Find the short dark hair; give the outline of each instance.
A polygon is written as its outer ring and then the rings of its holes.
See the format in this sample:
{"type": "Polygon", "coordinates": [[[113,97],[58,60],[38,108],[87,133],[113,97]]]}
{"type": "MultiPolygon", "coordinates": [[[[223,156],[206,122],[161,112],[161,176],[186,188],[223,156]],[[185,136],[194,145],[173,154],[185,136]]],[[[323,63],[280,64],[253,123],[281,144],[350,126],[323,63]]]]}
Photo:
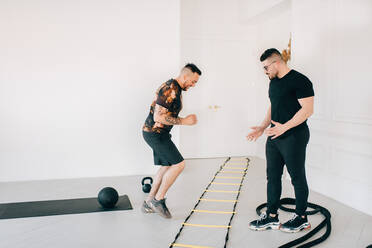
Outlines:
{"type": "Polygon", "coordinates": [[[190,69],[193,73],[197,73],[200,77],[202,73],[200,70],[195,64],[189,63],[184,66],[184,68],[190,69]]]}
{"type": "Polygon", "coordinates": [[[282,58],[281,54],[278,50],[274,48],[269,48],[271,49],[268,49],[261,55],[260,60],[261,62],[272,56],[273,54],[277,55],[281,58],[282,58]]]}

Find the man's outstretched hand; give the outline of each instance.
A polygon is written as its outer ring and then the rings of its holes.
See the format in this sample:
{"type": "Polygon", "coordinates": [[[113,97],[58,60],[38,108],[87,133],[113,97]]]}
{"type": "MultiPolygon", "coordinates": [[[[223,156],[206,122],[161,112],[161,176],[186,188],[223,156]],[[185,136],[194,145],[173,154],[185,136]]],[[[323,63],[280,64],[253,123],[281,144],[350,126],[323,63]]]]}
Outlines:
{"type": "Polygon", "coordinates": [[[254,126],[250,128],[254,130],[251,132],[246,136],[247,140],[251,141],[255,141],[263,134],[264,130],[264,128],[260,126],[254,126]]]}

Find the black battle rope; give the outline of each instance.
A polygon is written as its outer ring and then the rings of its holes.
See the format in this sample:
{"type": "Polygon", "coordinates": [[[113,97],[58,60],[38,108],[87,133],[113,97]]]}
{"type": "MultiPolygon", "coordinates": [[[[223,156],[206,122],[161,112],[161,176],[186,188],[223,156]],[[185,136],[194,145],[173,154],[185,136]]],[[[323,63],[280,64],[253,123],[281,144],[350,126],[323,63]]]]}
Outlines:
{"type": "MultiPolygon", "coordinates": [[[[325,208],[316,204],[312,203],[308,203],[308,207],[315,209],[311,211],[306,211],[305,215],[313,215],[319,212],[325,217],[321,223],[308,233],[305,235],[288,243],[279,246],[279,248],[288,248],[293,247],[302,243],[309,239],[317,233],[324,227],[326,226],[326,232],[320,237],[314,240],[298,246],[298,248],[307,248],[312,247],[322,242],[328,238],[331,232],[331,215],[329,211],[325,208]]],[[[284,198],[280,200],[280,206],[279,208],[285,211],[290,212],[295,212],[295,209],[287,208],[282,205],[295,205],[295,199],[291,198],[284,198]]],[[[256,212],[259,216],[261,214],[261,210],[267,206],[267,203],[263,203],[256,208],[256,212]]]]}
{"type": "MultiPolygon", "coordinates": [[[[204,191],[201,196],[200,196],[198,201],[194,207],[193,210],[197,208],[197,207],[201,201],[201,200],[211,185],[214,181],[216,177],[221,171],[224,167],[229,160],[230,162],[231,157],[228,157],[225,162],[221,165],[219,169],[215,174],[213,178],[204,191]]],[[[233,208],[233,212],[235,212],[236,207],[240,193],[240,188],[241,190],[243,180],[244,180],[249,163],[250,162],[249,158],[245,158],[247,161],[247,166],[244,171],[243,174],[238,192],[235,203],[233,208]]],[[[174,245],[179,237],[184,227],[184,225],[182,225],[179,231],[176,235],[174,240],[171,244],[169,248],[175,247],[174,246],[174,245]]],[[[226,248],[227,243],[229,238],[229,232],[230,228],[227,228],[227,232],[226,234],[224,248],[226,248]]],[[[191,211],[184,221],[184,223],[186,223],[195,211],[191,211]]],[[[230,225],[235,214],[236,213],[233,213],[230,219],[228,226],[230,226],[230,225]]]]}

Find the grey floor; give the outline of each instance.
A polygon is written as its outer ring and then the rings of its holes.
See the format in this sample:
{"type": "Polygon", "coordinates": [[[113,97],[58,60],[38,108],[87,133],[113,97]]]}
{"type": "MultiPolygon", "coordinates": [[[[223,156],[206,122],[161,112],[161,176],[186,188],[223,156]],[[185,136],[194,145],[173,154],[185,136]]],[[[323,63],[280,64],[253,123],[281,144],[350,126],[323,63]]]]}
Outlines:
{"type": "MultiPolygon", "coordinates": [[[[43,200],[94,197],[103,186],[113,186],[122,194],[127,194],[135,210],[28,218],[4,220],[0,220],[0,247],[22,248],[81,247],[120,247],[131,248],[144,247],[159,248],[169,247],[184,220],[191,210],[219,167],[224,162],[226,158],[208,159],[187,160],[186,168],[169,192],[167,201],[174,218],[169,220],[154,214],[142,214],[140,208],[145,195],[141,190],[140,181],[143,176],[44,181],[7,183],[0,183],[0,203],[43,200]]],[[[263,160],[256,158],[251,158],[249,169],[243,184],[242,190],[236,210],[237,212],[233,220],[228,247],[236,248],[247,247],[277,247],[306,233],[290,234],[276,230],[257,232],[247,229],[248,222],[256,218],[255,207],[266,200],[265,171],[265,164],[263,160]]],[[[316,247],[335,247],[339,248],[364,247],[372,243],[372,217],[355,210],[327,197],[315,192],[310,192],[309,201],[326,207],[332,211],[332,233],[328,240],[316,247]]],[[[223,247],[226,230],[221,228],[186,227],[179,238],[178,243],[212,247],[223,247]]],[[[188,222],[197,224],[226,225],[230,215],[195,213],[188,222]]],[[[223,211],[232,211],[232,204],[228,202],[203,202],[197,209],[223,211]]],[[[205,197],[217,199],[234,199],[236,194],[208,192],[205,197]]],[[[293,197],[293,191],[289,181],[283,180],[283,197],[293,197]]],[[[236,190],[238,186],[222,185],[213,185],[213,189],[222,190],[236,190]]],[[[313,227],[322,221],[320,214],[308,217],[313,227]]],[[[280,220],[284,221],[290,217],[290,213],[280,212],[280,220]]],[[[216,179],[216,182],[236,182],[236,179],[216,179]]],[[[237,159],[234,163],[240,163],[237,159]]]]}

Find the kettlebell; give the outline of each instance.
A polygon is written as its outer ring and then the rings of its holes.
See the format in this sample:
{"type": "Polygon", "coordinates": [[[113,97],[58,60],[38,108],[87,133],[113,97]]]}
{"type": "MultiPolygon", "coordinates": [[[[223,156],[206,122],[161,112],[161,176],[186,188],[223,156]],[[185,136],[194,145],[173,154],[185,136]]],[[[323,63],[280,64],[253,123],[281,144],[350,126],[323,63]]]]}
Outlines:
{"type": "Polygon", "coordinates": [[[142,180],[142,189],[144,193],[149,193],[151,190],[151,186],[152,188],[151,184],[153,183],[153,179],[150,177],[144,177],[142,180]],[[145,183],[146,180],[148,180],[151,182],[149,183],[145,183]]]}

